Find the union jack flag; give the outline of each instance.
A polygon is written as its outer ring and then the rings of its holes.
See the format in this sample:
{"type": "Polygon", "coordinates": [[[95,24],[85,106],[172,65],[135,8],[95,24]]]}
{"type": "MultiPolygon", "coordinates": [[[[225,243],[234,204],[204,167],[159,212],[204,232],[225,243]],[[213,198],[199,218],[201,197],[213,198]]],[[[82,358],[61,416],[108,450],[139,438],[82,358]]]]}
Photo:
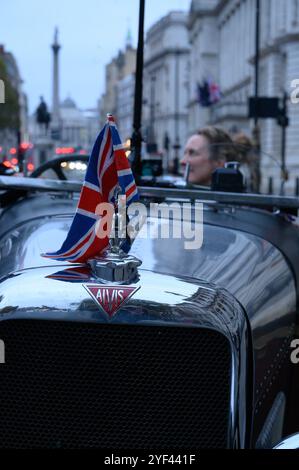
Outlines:
{"type": "Polygon", "coordinates": [[[61,271],[56,272],[53,274],[46,276],[47,279],[51,279],[60,281],[76,283],[88,282],[92,282],[89,268],[85,267],[77,267],[73,268],[69,268],[61,271]]]}
{"type": "Polygon", "coordinates": [[[138,192],[134,178],[131,170],[130,165],[125,153],[125,147],[121,142],[115,122],[112,115],[108,115],[106,124],[96,139],[89,161],[76,212],[66,239],[59,250],[55,252],[42,254],[42,256],[55,260],[79,263],[83,263],[87,260],[97,255],[106,248],[109,242],[108,237],[100,238],[97,235],[96,225],[100,217],[96,213],[97,206],[101,203],[105,202],[116,204],[115,196],[117,188],[120,187],[122,194],[126,195],[126,205],[138,200],[138,192]]]}

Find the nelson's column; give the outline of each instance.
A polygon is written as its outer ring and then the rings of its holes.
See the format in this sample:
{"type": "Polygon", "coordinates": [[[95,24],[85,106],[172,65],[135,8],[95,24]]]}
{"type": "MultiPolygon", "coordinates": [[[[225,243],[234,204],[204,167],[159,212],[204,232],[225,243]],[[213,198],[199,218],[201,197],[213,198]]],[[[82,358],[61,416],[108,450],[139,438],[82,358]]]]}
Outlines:
{"type": "Polygon", "coordinates": [[[60,108],[59,91],[59,51],[61,47],[58,41],[58,30],[56,27],[54,37],[54,41],[52,45],[53,55],[53,85],[52,106],[52,110],[51,129],[52,139],[59,141],[60,139],[60,111],[59,106],[60,108]]]}

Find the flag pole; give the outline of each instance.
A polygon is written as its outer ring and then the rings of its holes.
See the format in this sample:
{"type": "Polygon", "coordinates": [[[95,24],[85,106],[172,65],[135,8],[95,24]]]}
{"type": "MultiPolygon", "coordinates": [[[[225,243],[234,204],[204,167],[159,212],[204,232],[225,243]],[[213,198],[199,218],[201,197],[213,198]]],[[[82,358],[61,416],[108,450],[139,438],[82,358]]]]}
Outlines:
{"type": "Polygon", "coordinates": [[[142,112],[142,92],[143,70],[144,33],[144,22],[145,0],[139,0],[139,23],[138,42],[136,60],[135,86],[134,105],[134,111],[133,132],[131,140],[131,146],[134,157],[132,164],[132,168],[134,175],[137,185],[140,182],[142,170],[141,154],[142,140],[141,128],[142,112]]]}
{"type": "MultiPolygon", "coordinates": [[[[260,51],[260,0],[256,0],[255,11],[255,57],[254,61],[255,79],[255,99],[257,104],[259,94],[259,80],[260,76],[259,73],[260,51]]],[[[254,190],[258,192],[260,188],[261,178],[261,168],[260,141],[260,129],[258,120],[258,116],[255,116],[254,121],[254,125],[253,134],[257,157],[254,166],[254,190]]]]}

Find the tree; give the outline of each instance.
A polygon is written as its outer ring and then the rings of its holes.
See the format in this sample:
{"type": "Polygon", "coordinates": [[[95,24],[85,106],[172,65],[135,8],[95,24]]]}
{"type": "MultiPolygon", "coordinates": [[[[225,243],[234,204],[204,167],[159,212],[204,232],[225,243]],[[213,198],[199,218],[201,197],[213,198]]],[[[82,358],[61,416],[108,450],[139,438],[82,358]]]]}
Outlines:
{"type": "Polygon", "coordinates": [[[18,91],[11,85],[6,69],[5,61],[0,56],[0,78],[4,81],[5,89],[5,103],[0,104],[0,130],[5,129],[9,129],[17,131],[20,125],[20,111],[18,91]]]}

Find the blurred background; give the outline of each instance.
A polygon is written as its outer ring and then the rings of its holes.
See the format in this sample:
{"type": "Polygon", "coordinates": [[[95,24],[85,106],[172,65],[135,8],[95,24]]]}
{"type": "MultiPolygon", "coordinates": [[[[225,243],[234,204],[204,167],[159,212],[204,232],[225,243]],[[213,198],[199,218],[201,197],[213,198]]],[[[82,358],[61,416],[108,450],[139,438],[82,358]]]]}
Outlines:
{"type": "MultiPolygon", "coordinates": [[[[270,193],[278,193],[283,179],[287,194],[299,194],[299,0],[146,0],[145,5],[145,41],[142,112],[143,172],[145,176],[180,173],[180,161],[187,138],[205,125],[214,125],[224,128],[245,149],[244,162],[258,153],[256,189],[270,193]]],[[[82,2],[50,0],[12,0],[1,5],[0,56],[0,163],[6,168],[14,167],[18,173],[28,174],[57,155],[88,155],[99,131],[105,123],[107,112],[115,114],[121,138],[128,142],[132,135],[139,0],[86,0],[82,2]]],[[[65,164],[64,169],[79,175],[85,171],[87,165],[79,161],[65,164]]]]}

